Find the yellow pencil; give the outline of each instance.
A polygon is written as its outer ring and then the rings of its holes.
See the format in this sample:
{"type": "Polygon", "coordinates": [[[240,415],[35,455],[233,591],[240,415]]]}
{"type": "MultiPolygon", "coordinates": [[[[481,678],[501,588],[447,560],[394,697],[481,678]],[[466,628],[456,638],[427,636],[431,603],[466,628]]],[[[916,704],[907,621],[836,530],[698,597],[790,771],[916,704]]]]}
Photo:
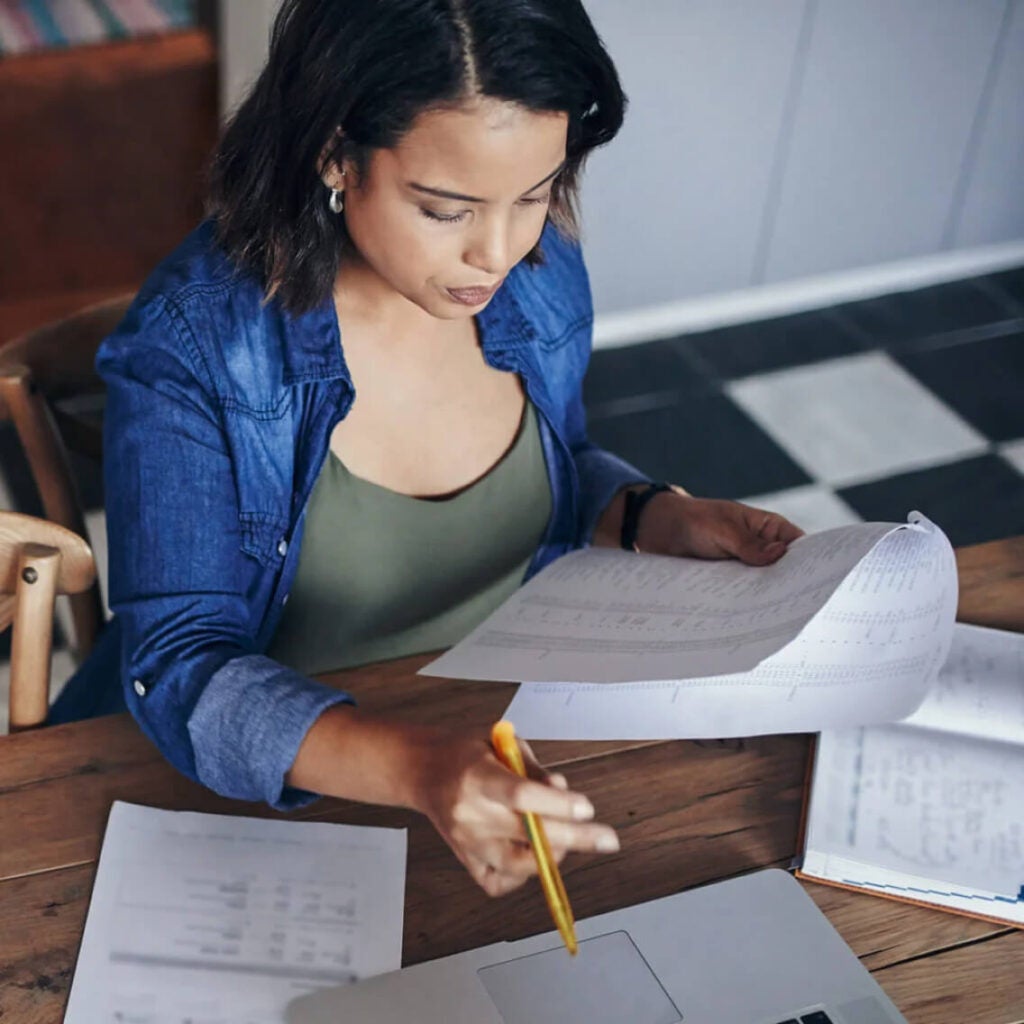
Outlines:
{"type": "MultiPolygon", "coordinates": [[[[551,915],[570,954],[575,956],[578,950],[572,912],[560,873],[551,852],[542,823],[536,814],[528,812],[523,815],[526,829],[537,864],[539,878],[551,915]]],[[[507,721],[499,721],[494,725],[491,735],[492,746],[497,757],[507,768],[523,778],[527,777],[525,766],[512,723],[507,721]]]]}

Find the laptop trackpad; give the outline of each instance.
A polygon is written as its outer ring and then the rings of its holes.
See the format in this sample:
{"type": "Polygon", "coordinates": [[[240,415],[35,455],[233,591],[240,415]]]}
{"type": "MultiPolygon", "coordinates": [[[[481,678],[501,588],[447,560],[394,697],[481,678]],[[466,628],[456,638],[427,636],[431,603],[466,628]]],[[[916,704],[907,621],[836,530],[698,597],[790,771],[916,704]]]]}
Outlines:
{"type": "Polygon", "coordinates": [[[478,976],[506,1024],[623,1024],[679,1024],[682,1016],[626,932],[618,931],[581,942],[577,957],[571,957],[562,947],[478,969],[478,976]]]}

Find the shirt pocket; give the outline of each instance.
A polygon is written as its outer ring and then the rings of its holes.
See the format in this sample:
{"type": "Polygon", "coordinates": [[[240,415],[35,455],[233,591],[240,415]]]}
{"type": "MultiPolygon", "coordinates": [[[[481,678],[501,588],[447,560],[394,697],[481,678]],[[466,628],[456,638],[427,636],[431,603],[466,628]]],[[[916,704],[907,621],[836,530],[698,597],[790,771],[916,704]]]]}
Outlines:
{"type": "Polygon", "coordinates": [[[291,526],[288,520],[261,512],[241,511],[239,517],[241,536],[241,550],[267,568],[278,569],[283,565],[290,546],[291,526]]]}
{"type": "Polygon", "coordinates": [[[289,404],[285,399],[276,409],[254,411],[238,405],[225,410],[238,504],[241,550],[267,568],[279,569],[283,564],[290,545],[293,526],[291,514],[295,472],[295,435],[289,411],[289,404]]]}

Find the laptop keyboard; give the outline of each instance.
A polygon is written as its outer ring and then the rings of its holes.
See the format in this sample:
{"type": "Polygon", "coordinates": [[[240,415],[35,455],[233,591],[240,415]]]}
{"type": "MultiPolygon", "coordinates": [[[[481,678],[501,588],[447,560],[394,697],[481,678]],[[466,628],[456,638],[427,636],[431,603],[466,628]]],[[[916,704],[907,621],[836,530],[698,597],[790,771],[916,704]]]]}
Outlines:
{"type": "Polygon", "coordinates": [[[786,1020],[778,1022],[778,1024],[833,1024],[832,1020],[825,1011],[819,1010],[801,1016],[798,1018],[790,1018],[786,1020]]]}

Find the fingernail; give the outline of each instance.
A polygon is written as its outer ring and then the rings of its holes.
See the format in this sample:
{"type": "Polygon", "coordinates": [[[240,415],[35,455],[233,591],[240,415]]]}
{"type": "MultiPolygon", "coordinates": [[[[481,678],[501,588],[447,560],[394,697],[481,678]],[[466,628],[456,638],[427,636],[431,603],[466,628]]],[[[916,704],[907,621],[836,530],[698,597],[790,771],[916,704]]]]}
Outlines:
{"type": "Polygon", "coordinates": [[[560,774],[555,774],[550,777],[550,783],[555,787],[562,790],[566,790],[568,787],[568,783],[566,777],[560,774]]]}
{"type": "Polygon", "coordinates": [[[602,833],[597,838],[595,846],[598,851],[608,853],[620,851],[620,843],[616,833],[602,833]]]}
{"type": "Polygon", "coordinates": [[[590,820],[594,815],[594,807],[587,799],[582,798],[575,801],[572,806],[572,813],[575,820],[590,820]]]}

